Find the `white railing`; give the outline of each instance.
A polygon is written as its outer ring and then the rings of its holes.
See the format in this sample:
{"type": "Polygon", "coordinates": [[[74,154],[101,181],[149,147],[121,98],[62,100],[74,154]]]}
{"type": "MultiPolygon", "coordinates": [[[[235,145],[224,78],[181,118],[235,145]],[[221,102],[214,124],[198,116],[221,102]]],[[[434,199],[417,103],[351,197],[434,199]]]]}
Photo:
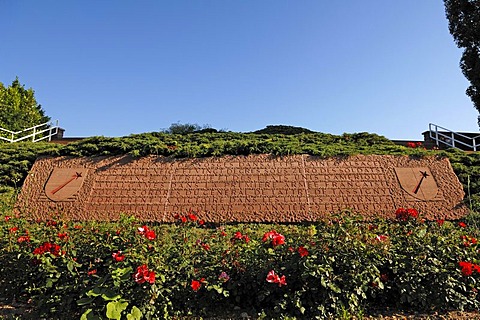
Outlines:
{"type": "Polygon", "coordinates": [[[55,123],[51,122],[48,122],[38,125],[19,131],[14,132],[0,127],[0,140],[6,141],[12,143],[26,140],[30,140],[34,142],[45,140],[51,141],[53,136],[57,135],[59,127],[57,119],[55,123]],[[4,137],[5,135],[10,137],[8,138],[4,137]]]}
{"type": "Polygon", "coordinates": [[[440,144],[450,147],[461,149],[466,149],[476,151],[480,149],[480,135],[472,137],[456,132],[434,124],[430,123],[429,126],[429,134],[431,139],[434,140],[437,146],[440,147],[440,144]]]}

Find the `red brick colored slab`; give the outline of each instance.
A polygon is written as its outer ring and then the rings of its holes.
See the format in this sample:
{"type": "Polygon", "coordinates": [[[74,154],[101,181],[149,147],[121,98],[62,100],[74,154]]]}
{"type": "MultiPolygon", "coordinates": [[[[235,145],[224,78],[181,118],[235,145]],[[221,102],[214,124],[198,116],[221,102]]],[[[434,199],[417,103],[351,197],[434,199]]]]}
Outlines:
{"type": "Polygon", "coordinates": [[[377,217],[394,218],[395,210],[400,207],[416,207],[427,219],[456,219],[466,215],[467,209],[462,203],[464,192],[447,159],[430,158],[414,159],[405,156],[357,156],[325,159],[304,155],[277,157],[265,155],[191,159],[174,159],[153,156],[138,158],[128,156],[85,158],[44,158],[37,160],[25,182],[15,209],[31,218],[44,220],[58,213],[71,220],[106,220],[117,219],[121,213],[131,214],[142,220],[149,221],[172,222],[175,213],[185,213],[191,208],[207,221],[220,222],[293,222],[314,221],[327,217],[344,209],[353,209],[369,219],[377,217]]]}

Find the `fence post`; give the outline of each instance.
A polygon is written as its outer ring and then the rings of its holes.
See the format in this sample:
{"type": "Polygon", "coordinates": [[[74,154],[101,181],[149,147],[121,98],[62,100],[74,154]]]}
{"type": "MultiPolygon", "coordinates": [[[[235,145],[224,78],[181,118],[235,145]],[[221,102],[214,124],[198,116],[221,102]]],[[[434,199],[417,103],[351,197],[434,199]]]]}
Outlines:
{"type": "Polygon", "coordinates": [[[452,147],[455,147],[455,143],[454,132],[452,131],[451,133],[452,147]]]}
{"type": "Polygon", "coordinates": [[[35,142],[36,128],[37,127],[33,127],[33,128],[32,142],[35,142]]]}

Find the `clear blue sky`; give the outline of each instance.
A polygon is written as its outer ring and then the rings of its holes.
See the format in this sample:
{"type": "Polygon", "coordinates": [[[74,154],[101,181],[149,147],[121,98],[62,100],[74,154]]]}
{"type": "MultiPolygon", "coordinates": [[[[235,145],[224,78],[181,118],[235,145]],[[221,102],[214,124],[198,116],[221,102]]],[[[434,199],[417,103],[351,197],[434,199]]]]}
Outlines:
{"type": "Polygon", "coordinates": [[[468,85],[459,67],[460,52],[449,33],[442,0],[289,1],[273,0],[78,1],[28,0],[16,1],[0,0],[0,83],[9,84],[18,76],[24,85],[35,90],[37,100],[52,119],[58,119],[67,136],[121,136],[164,129],[174,122],[208,124],[218,129],[246,132],[277,124],[299,126],[326,133],[365,132],[377,133],[392,139],[420,139],[430,121],[457,131],[478,131],[477,112],[464,92],[468,85]]]}

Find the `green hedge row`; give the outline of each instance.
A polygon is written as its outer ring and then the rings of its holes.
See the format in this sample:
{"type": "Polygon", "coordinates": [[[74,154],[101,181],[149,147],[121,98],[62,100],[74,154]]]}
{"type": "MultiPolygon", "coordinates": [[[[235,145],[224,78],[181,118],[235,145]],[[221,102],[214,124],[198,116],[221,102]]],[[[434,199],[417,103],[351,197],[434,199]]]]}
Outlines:
{"type": "Polygon", "coordinates": [[[119,138],[93,137],[64,146],[50,143],[32,143],[0,144],[0,191],[7,186],[12,187],[17,187],[21,185],[36,158],[41,155],[89,156],[131,154],[135,156],[152,155],[161,155],[179,158],[230,155],[267,154],[281,155],[296,154],[307,154],[324,157],[345,156],[357,154],[373,154],[408,155],[412,156],[435,155],[441,157],[448,157],[468,196],[466,200],[471,209],[478,211],[480,207],[480,153],[467,153],[453,149],[445,151],[429,151],[418,148],[408,148],[396,145],[384,137],[373,134],[363,133],[336,135],[317,133],[287,135],[273,134],[229,133],[200,133],[179,135],[162,133],[148,133],[119,138]]]}

